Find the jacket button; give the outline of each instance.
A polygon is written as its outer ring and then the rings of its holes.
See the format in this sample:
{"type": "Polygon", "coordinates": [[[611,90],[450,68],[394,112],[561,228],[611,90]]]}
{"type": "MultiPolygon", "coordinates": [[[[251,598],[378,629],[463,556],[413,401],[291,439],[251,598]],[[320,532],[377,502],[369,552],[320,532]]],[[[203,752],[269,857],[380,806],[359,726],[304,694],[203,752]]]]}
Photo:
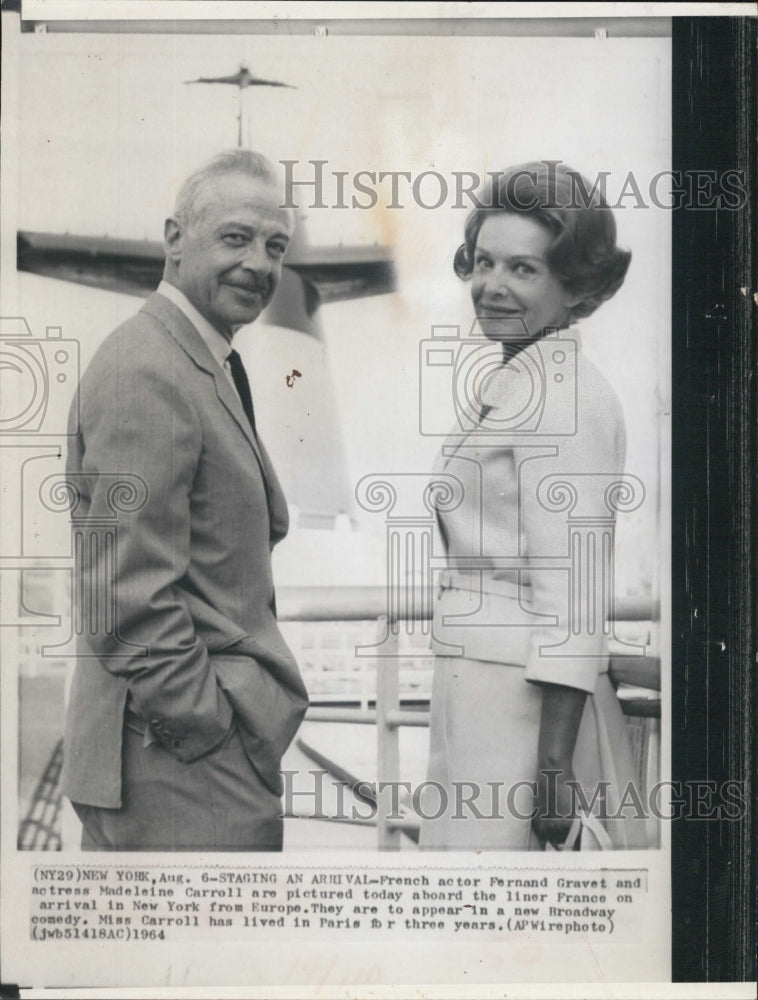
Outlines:
{"type": "Polygon", "coordinates": [[[179,749],[183,744],[183,740],[179,739],[173,739],[172,741],[172,745],[175,749],[179,749]]]}
{"type": "Polygon", "coordinates": [[[163,724],[161,719],[153,719],[150,723],[151,726],[156,729],[162,729],[163,724]]]}

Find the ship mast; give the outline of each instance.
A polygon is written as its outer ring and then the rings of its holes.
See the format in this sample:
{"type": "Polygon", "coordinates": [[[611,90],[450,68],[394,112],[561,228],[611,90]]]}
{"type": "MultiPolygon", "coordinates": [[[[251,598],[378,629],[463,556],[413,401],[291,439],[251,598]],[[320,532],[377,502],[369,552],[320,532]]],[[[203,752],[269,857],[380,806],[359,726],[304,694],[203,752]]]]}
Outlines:
{"type": "Polygon", "coordinates": [[[243,148],[243,111],[244,91],[251,87],[256,86],[280,87],[295,89],[290,85],[276,81],[267,80],[253,76],[245,65],[240,65],[239,71],[235,74],[226,77],[210,78],[201,78],[184,82],[188,84],[202,83],[211,84],[226,84],[238,87],[239,104],[238,111],[238,127],[237,144],[238,148],[243,148]]]}

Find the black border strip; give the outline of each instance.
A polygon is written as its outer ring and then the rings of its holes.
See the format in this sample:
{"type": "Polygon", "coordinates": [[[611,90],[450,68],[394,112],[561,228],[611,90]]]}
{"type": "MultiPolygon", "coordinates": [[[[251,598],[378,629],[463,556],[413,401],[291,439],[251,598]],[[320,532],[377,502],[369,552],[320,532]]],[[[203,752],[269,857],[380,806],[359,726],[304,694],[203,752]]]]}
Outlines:
{"type": "Polygon", "coordinates": [[[672,778],[677,781],[743,782],[744,815],[738,820],[676,820],[672,825],[672,971],[674,981],[751,981],[756,979],[755,792],[755,728],[756,598],[755,577],[756,507],[756,403],[758,287],[754,263],[756,240],[756,79],[757,23],[753,18],[675,18],[673,24],[673,170],[743,170],[747,200],[740,210],[680,208],[673,213],[673,603],[672,778]]]}

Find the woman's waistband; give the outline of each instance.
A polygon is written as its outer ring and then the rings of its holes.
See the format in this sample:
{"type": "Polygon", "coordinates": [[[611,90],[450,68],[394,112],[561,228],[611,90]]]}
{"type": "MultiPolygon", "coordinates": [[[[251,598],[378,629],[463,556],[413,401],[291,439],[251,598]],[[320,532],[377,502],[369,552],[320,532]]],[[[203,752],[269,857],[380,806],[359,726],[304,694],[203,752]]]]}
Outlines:
{"type": "Polygon", "coordinates": [[[439,587],[440,591],[451,589],[477,593],[490,594],[505,597],[525,603],[532,602],[532,589],[530,583],[518,583],[511,580],[496,578],[483,571],[477,571],[469,572],[465,571],[443,570],[439,575],[439,587]]]}

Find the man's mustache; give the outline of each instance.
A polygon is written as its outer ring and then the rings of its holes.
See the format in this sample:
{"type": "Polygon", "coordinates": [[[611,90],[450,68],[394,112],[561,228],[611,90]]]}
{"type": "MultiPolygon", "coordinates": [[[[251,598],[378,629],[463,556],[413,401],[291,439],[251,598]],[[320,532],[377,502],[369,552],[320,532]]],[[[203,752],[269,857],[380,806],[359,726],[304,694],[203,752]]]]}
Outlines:
{"type": "Polygon", "coordinates": [[[252,278],[245,281],[239,280],[225,279],[226,284],[243,289],[248,292],[260,294],[265,296],[271,293],[273,285],[270,278],[263,279],[256,279],[252,278]]]}

